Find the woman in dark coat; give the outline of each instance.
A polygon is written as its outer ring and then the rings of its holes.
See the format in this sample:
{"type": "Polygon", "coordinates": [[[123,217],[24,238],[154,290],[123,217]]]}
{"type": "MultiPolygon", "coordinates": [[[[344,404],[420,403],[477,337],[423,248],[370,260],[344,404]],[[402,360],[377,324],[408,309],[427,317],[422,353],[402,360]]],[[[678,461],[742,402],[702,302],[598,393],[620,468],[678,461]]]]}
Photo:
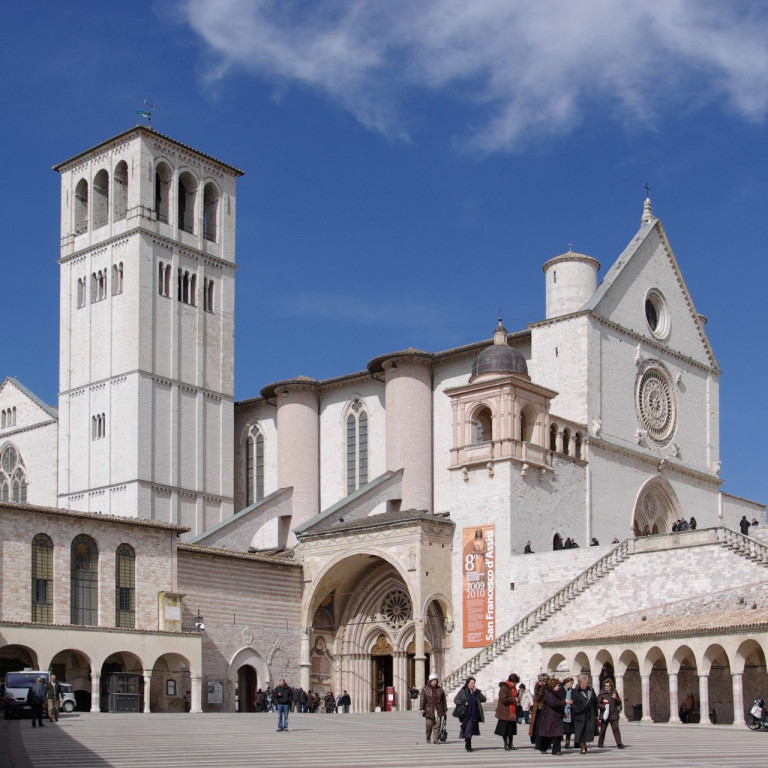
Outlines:
{"type": "Polygon", "coordinates": [[[582,674],[578,678],[577,684],[573,689],[570,695],[572,702],[571,708],[573,725],[574,744],[579,744],[581,754],[585,754],[587,750],[587,745],[594,740],[597,711],[597,698],[591,685],[590,676],[582,674]]]}
{"type": "Polygon", "coordinates": [[[624,748],[622,741],[618,723],[621,710],[623,705],[619,694],[615,691],[615,687],[612,679],[608,678],[603,682],[603,686],[597,697],[598,709],[601,722],[600,732],[598,738],[598,747],[602,749],[604,742],[605,736],[608,725],[610,723],[617,746],[620,750],[624,748]]]}
{"type": "Polygon", "coordinates": [[[533,701],[530,714],[529,735],[532,744],[538,748],[537,740],[538,738],[538,729],[541,721],[540,716],[543,709],[543,698],[546,685],[550,678],[548,674],[543,673],[539,675],[533,691],[533,701]]]}
{"type": "Polygon", "coordinates": [[[543,709],[539,714],[541,720],[538,732],[539,741],[537,746],[542,753],[546,753],[551,743],[553,755],[559,754],[561,750],[561,744],[563,733],[563,715],[565,707],[565,696],[559,679],[551,677],[544,692],[543,709]]]}
{"type": "Polygon", "coordinates": [[[514,750],[513,739],[517,732],[517,691],[516,686],[520,678],[515,674],[510,674],[507,680],[500,683],[496,713],[497,723],[494,733],[502,737],[505,751],[514,750]]]}
{"type": "Polygon", "coordinates": [[[480,735],[479,724],[485,721],[482,704],[487,700],[481,690],[476,688],[475,678],[470,676],[454,699],[454,704],[463,708],[463,715],[460,719],[461,724],[459,736],[465,740],[465,747],[468,752],[473,751],[471,741],[473,736],[480,735]]]}

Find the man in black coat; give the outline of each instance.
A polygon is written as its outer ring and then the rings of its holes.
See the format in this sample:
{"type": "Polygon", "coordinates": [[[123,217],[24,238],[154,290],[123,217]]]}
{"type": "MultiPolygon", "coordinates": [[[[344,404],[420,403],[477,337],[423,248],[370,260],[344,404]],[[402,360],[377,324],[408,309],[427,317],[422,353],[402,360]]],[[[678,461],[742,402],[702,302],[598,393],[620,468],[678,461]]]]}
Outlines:
{"type": "Polygon", "coordinates": [[[42,716],[44,703],[46,699],[45,688],[42,677],[38,677],[28,691],[27,702],[31,705],[32,711],[32,727],[38,726],[43,727],[42,716]]]}
{"type": "Polygon", "coordinates": [[[278,714],[278,724],[277,731],[288,731],[288,719],[292,698],[292,691],[291,687],[287,685],[284,679],[281,679],[278,686],[274,690],[272,699],[276,702],[278,714]]]}

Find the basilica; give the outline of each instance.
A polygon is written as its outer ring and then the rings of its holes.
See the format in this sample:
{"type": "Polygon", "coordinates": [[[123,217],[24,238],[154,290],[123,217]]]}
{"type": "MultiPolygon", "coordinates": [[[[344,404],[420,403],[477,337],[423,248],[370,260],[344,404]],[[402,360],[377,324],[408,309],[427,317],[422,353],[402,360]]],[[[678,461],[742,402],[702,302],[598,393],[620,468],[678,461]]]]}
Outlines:
{"type": "Polygon", "coordinates": [[[768,546],[762,541],[766,506],[720,491],[719,364],[660,221],[647,198],[626,247],[598,280],[600,262],[570,250],[543,263],[544,316],[510,332],[499,317],[486,338],[445,350],[373,350],[358,370],[327,379],[294,378],[253,386],[252,398],[234,399],[235,220],[239,169],[139,125],[59,164],[61,189],[59,398],[53,407],[12,377],[0,383],[0,675],[27,666],[55,671],[92,711],[252,711],[254,692],[283,677],[309,691],[349,691],[354,712],[408,707],[408,692],[434,672],[454,691],[470,673],[489,691],[513,669],[527,682],[541,672],[611,673],[629,704],[624,715],[675,722],[679,690],[692,693],[701,721],[744,723],[746,699],[768,681],[768,546]],[[742,520],[758,523],[745,535],[742,520]]]}

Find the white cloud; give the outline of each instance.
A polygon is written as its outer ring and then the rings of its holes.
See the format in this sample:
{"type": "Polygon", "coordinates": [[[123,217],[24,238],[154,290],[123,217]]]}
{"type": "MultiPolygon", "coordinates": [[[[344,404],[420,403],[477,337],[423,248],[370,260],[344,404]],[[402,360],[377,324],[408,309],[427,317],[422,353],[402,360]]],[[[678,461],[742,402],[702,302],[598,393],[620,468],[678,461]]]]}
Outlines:
{"type": "Polygon", "coordinates": [[[690,0],[341,0],[183,0],[181,7],[189,24],[206,42],[215,60],[207,73],[212,84],[233,69],[252,71],[282,87],[293,84],[312,89],[352,113],[360,122],[391,137],[408,138],[408,126],[430,117],[419,112],[419,96],[435,95],[461,102],[468,108],[465,126],[454,129],[463,141],[484,152],[513,149],[533,136],[566,134],[596,107],[614,119],[653,122],[684,105],[716,102],[748,120],[763,120],[768,110],[768,7],[745,0],[714,3],[690,0]]]}

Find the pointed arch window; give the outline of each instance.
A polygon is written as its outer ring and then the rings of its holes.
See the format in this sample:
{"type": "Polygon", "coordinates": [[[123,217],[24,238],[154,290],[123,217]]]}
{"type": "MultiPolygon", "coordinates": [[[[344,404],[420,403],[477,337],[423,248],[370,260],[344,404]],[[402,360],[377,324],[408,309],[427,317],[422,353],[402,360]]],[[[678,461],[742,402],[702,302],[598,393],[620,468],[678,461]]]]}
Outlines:
{"type": "Polygon", "coordinates": [[[158,221],[168,224],[169,218],[169,210],[170,188],[172,176],[172,169],[165,163],[160,163],[157,167],[155,175],[155,213],[158,221]]]}
{"type": "Polygon", "coordinates": [[[368,482],[368,415],[363,402],[359,399],[355,399],[350,406],[346,421],[346,482],[347,494],[350,494],[368,482]]]}
{"type": "Polygon", "coordinates": [[[16,448],[10,444],[5,446],[0,454],[0,500],[8,502],[27,503],[27,479],[24,461],[16,448]]]}
{"type": "Polygon", "coordinates": [[[31,619],[33,623],[53,624],[53,541],[45,534],[37,534],[32,540],[31,577],[31,619]]]}
{"type": "Polygon", "coordinates": [[[80,534],[73,539],[71,547],[71,623],[76,625],[89,626],[96,626],[98,621],[98,550],[95,542],[88,535],[80,534]]]}
{"type": "Polygon", "coordinates": [[[112,266],[112,295],[118,295],[123,293],[123,262],[120,262],[112,266]]]}
{"type": "Polygon", "coordinates": [[[258,427],[253,427],[250,432],[246,441],[246,507],[264,498],[264,435],[258,427]]]}
{"type": "Polygon", "coordinates": [[[203,227],[204,239],[214,242],[217,240],[217,225],[219,201],[219,194],[215,185],[209,182],[204,188],[203,227]]]}
{"type": "Polygon", "coordinates": [[[129,544],[121,544],[116,550],[115,577],[115,585],[116,589],[115,600],[116,616],[115,623],[116,627],[135,628],[135,551],[129,544]]]}
{"type": "Polygon", "coordinates": [[[196,206],[197,181],[192,174],[185,172],[179,177],[178,188],[178,228],[189,233],[194,233],[195,212],[196,206]]]}

